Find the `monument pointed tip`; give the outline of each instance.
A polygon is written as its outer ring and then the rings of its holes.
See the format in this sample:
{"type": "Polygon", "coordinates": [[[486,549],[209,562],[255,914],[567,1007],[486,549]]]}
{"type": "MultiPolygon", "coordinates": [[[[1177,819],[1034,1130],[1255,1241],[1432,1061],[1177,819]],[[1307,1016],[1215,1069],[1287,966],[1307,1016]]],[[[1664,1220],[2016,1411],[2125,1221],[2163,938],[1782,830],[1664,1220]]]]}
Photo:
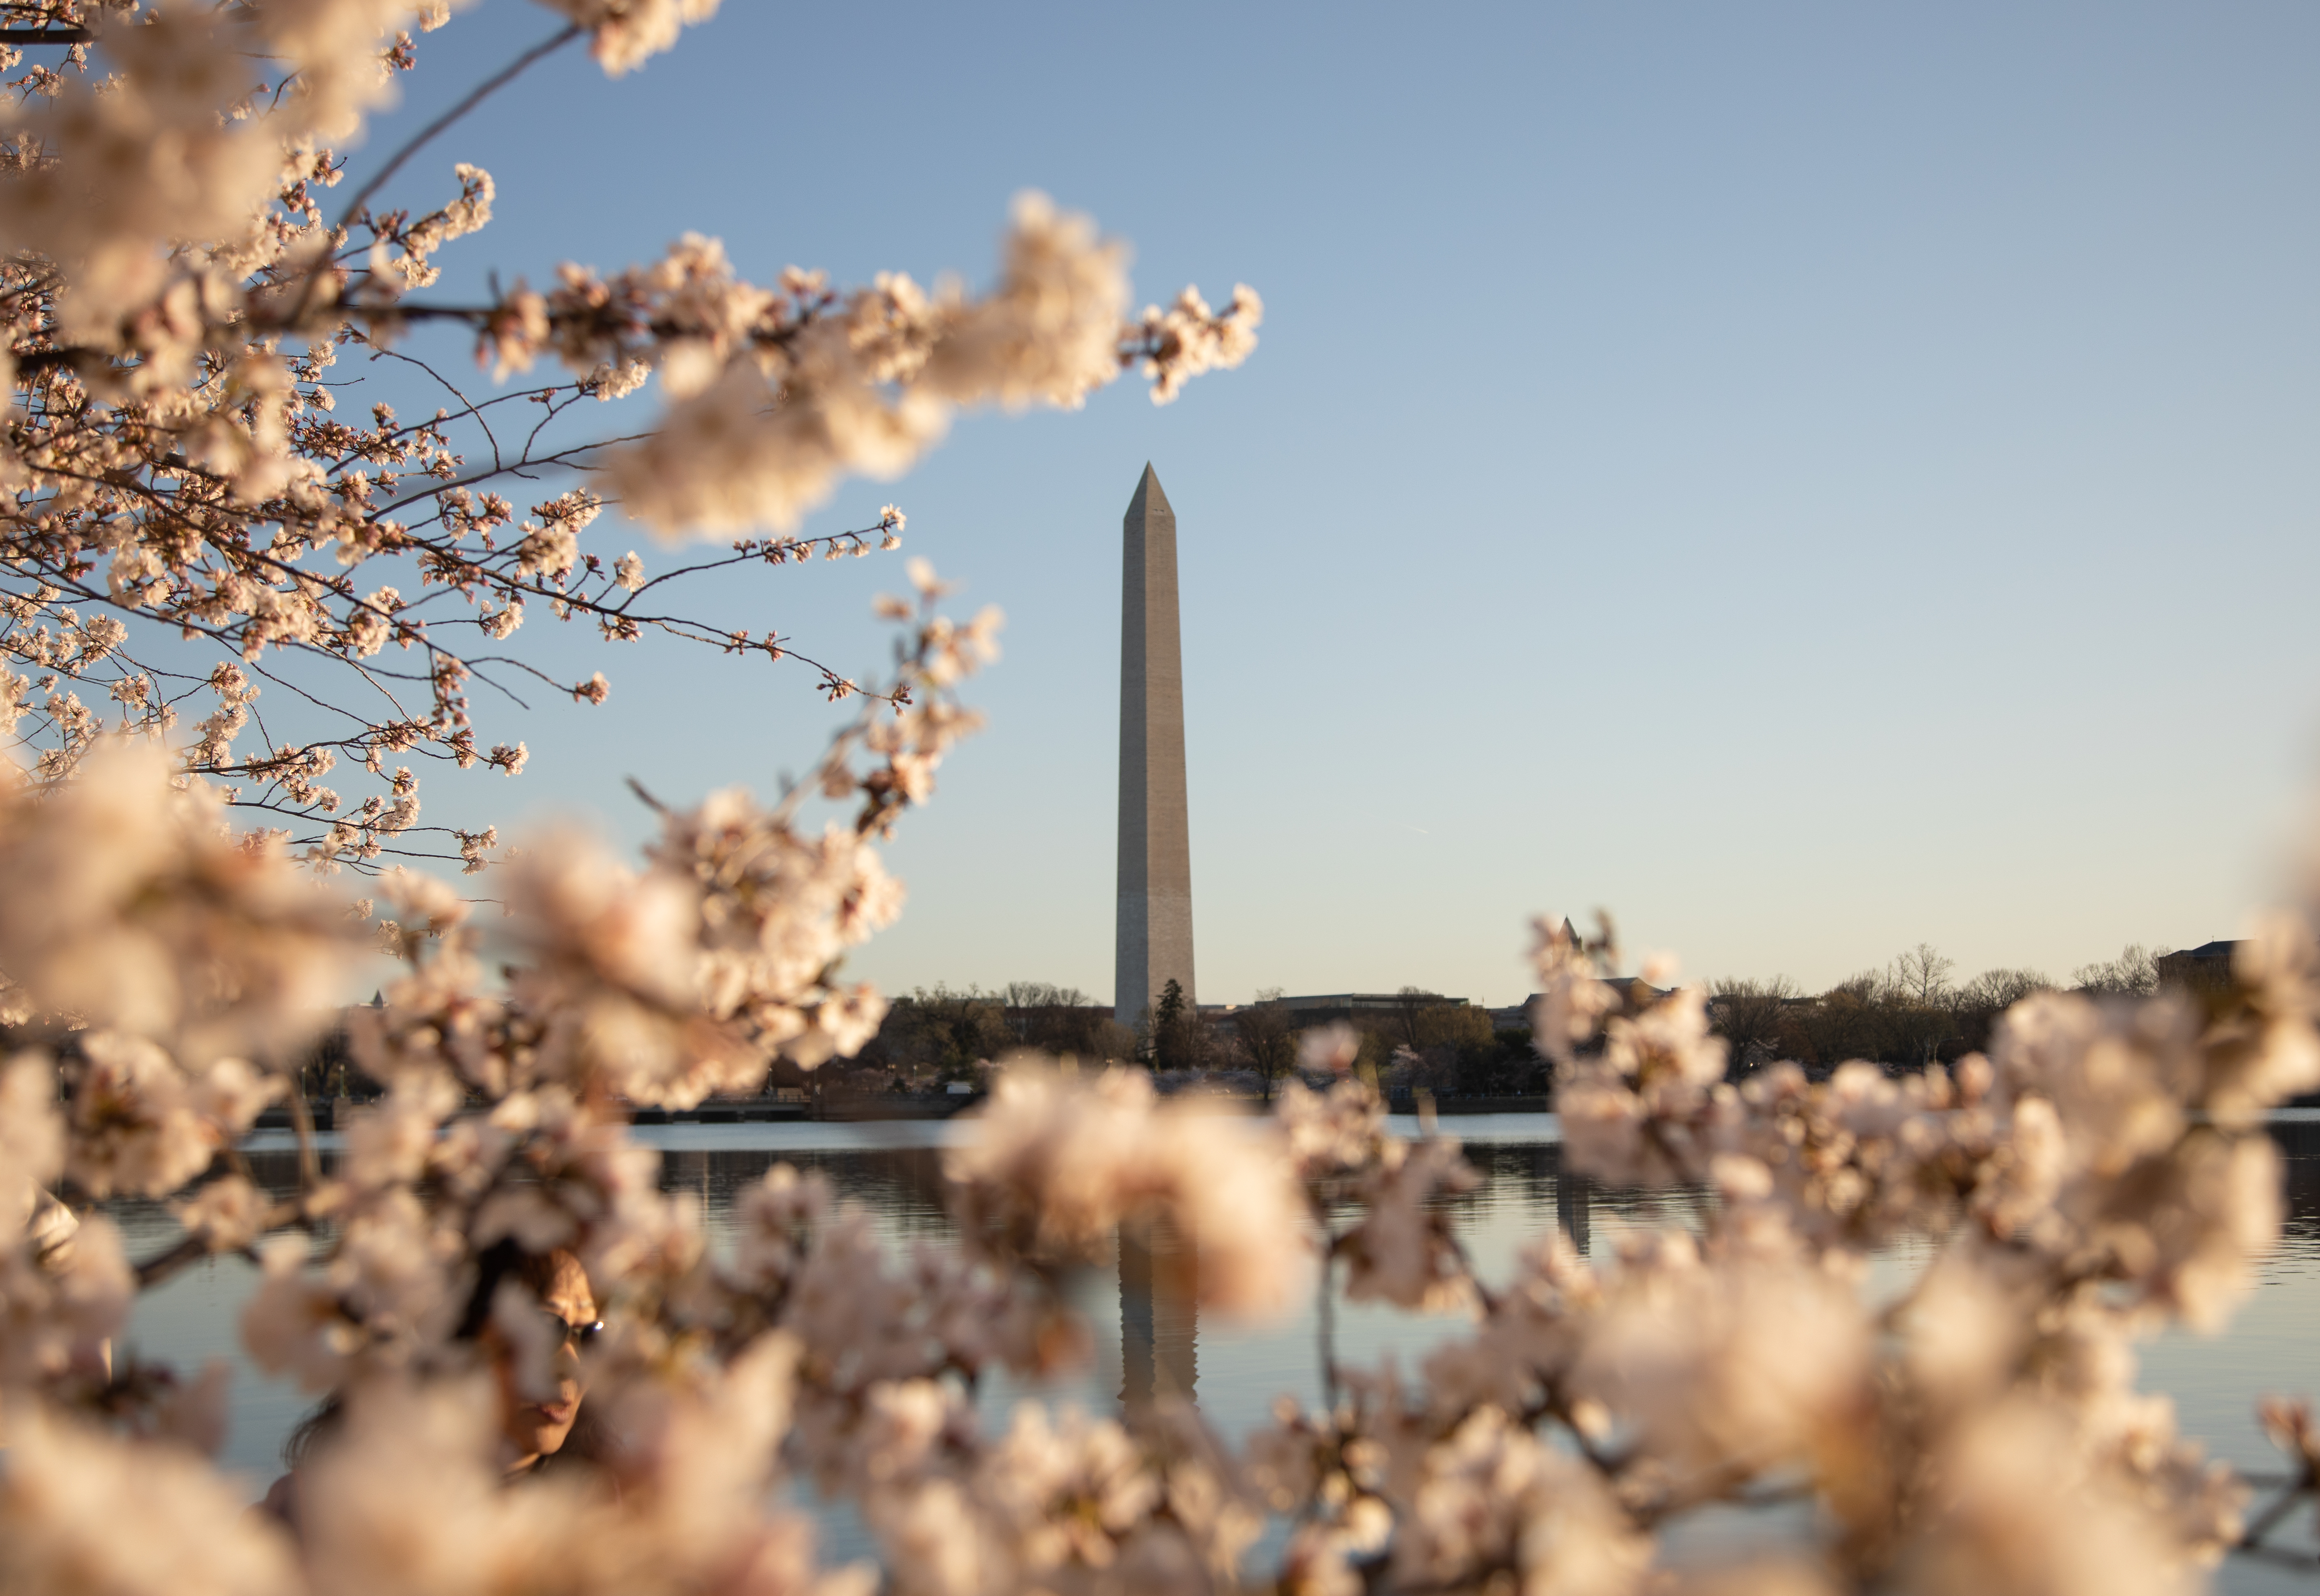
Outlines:
{"type": "Polygon", "coordinates": [[[1173,509],[1151,463],[1147,459],[1128,511],[1131,518],[1156,511],[1173,516],[1173,509]]]}

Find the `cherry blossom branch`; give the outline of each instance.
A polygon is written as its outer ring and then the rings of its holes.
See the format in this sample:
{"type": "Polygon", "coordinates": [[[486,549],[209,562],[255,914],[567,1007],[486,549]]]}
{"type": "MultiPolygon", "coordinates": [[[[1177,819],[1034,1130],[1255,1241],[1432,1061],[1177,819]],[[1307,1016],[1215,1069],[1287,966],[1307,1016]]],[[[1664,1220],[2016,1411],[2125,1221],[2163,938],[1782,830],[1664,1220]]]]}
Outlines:
{"type": "MultiPolygon", "coordinates": [[[[536,43],[412,136],[394,152],[347,203],[332,233],[343,237],[365,210],[366,203],[421,149],[538,62],[580,37],[583,28],[574,23],[536,43]]],[[[294,323],[301,320],[307,307],[303,302],[289,320],[294,323]]]]}

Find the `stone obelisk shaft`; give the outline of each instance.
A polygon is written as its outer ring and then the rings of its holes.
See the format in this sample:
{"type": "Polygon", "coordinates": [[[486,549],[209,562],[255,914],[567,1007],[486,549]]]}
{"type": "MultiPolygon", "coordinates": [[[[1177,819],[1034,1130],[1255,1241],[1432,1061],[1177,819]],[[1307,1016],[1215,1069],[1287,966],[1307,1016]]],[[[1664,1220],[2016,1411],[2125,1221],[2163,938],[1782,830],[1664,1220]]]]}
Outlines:
{"type": "Polygon", "coordinates": [[[1145,1009],[1155,1006],[1168,980],[1179,981],[1188,1009],[1195,996],[1175,517],[1148,463],[1124,518],[1124,543],[1118,887],[1115,1009],[1119,1023],[1133,1027],[1145,1009]]]}

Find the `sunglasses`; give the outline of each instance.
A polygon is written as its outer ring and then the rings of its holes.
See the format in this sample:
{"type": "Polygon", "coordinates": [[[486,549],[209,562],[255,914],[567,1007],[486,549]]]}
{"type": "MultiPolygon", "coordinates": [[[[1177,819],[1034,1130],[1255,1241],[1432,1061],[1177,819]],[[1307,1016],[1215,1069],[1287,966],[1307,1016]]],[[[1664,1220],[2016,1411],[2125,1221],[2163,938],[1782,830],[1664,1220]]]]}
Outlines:
{"type": "Polygon", "coordinates": [[[551,1344],[584,1350],[595,1343],[607,1329],[605,1323],[600,1320],[578,1322],[567,1321],[550,1311],[543,1310],[541,1315],[550,1334],[551,1344]]]}

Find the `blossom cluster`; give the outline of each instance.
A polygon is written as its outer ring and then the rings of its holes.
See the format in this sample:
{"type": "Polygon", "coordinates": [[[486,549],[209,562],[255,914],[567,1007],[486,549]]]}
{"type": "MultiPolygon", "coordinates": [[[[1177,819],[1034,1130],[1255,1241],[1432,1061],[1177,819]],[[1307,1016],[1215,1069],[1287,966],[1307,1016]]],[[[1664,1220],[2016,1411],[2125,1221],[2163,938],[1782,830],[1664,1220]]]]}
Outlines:
{"type": "Polygon", "coordinates": [[[370,1075],[432,1102],[439,1094],[522,1092],[550,1085],[579,1098],[691,1108],[712,1093],[754,1093],[776,1055],[809,1069],[860,1049],[877,1031],[886,1005],[870,986],[837,979],[842,957],[898,915],[903,894],[875,851],[905,808],[931,796],[934,772],[948,748],[979,724],[947,690],[995,653],[996,611],[960,627],[933,609],[942,585],[920,564],[920,609],[897,679],[828,750],[815,778],[768,809],[738,789],[713,794],[691,811],[662,810],[663,828],[641,870],[626,867],[582,833],[549,834],[501,866],[507,920],[495,937],[512,957],[503,991],[485,990],[486,940],[465,900],[436,879],[401,870],[379,879],[395,917],[381,924],[382,944],[408,965],[381,1007],[353,1016],[350,1040],[356,1059],[370,1075]],[[809,797],[859,800],[849,822],[807,830],[799,811],[809,797]]]}
{"type": "MultiPolygon", "coordinates": [[[[1372,1376],[1327,1416],[1291,1415],[1272,1449],[1277,1459],[1334,1459],[1349,1505],[1372,1493],[1424,1524],[1427,1489],[1508,1415],[1557,1429],[1618,1512],[1597,1530],[1600,1567],[1619,1566],[1620,1537],[1707,1505],[1799,1492],[1817,1505],[1821,1528],[1782,1549],[1777,1577],[1788,1588],[2183,1590],[2245,1536],[2245,1485],[2176,1432],[2171,1403],[2134,1389],[2134,1340],[2170,1322],[2216,1326],[2279,1232],[2279,1170],[2261,1116],[2288,1096],[2320,1086],[2310,924],[2283,913],[2243,943],[2230,991],[2106,1003],[2047,993],[2015,1006],[1989,1052],[1898,1079],[1858,1062],[1816,1084],[1785,1064],[1731,1083],[1696,988],[1660,994],[1602,978],[1614,949],[1541,923],[1536,1021],[1540,1048],[1556,1059],[1567,1169],[1617,1185],[1680,1185],[1716,1195],[1706,1229],[1644,1236],[1598,1269],[1557,1237],[1532,1249],[1511,1284],[1481,1286],[1478,1328],[1428,1357],[1418,1390],[1372,1376]],[[1934,1242],[1933,1258],[1897,1297],[1876,1301],[1864,1273],[1869,1249],[1908,1235],[1934,1242]]],[[[1376,1517],[1348,1509],[1335,1525],[1310,1529],[1309,1564],[1360,1564],[1377,1550],[1376,1517]]],[[[1525,1547],[1475,1544],[1464,1577],[1534,1573],[1525,1547]]],[[[1487,1510],[1470,1485],[1437,1500],[1447,1522],[1464,1526],[1487,1510]]],[[[1632,1570],[1605,1588],[1637,1589],[1632,1570]]]]}
{"type": "MultiPolygon", "coordinates": [[[[1020,200],[989,292],[885,275],[851,293],[796,267],[763,287],[740,275],[716,239],[688,233],[657,261],[606,275],[567,262],[542,292],[519,278],[482,304],[437,300],[442,250],[488,225],[498,194],[488,171],[456,161],[428,204],[389,209],[376,201],[434,131],[369,164],[345,157],[433,32],[450,18],[442,0],[0,0],[0,75],[14,91],[0,125],[0,356],[14,412],[0,442],[0,733],[44,780],[64,780],[107,727],[185,745],[184,766],[284,826],[315,863],[376,873],[389,852],[487,861],[476,835],[419,825],[423,762],[520,772],[528,751],[479,733],[472,697],[540,685],[600,704],[612,688],[602,670],[575,683],[548,676],[518,633],[541,613],[621,644],[656,634],[731,654],[802,661],[833,696],[856,690],[779,629],[736,630],[668,602],[688,577],[895,547],[904,518],[890,505],[874,526],[804,537],[797,525],[846,475],[900,473],[967,406],[1071,405],[1131,369],[1164,401],[1197,372],[1238,364],[1251,349],[1262,307],[1246,289],[1217,313],[1190,290],[1172,311],[1130,316],[1124,246],[1036,195],[1020,200]],[[636,549],[593,548],[606,508],[666,537],[716,535],[726,546],[650,571],[636,549]],[[599,405],[658,384],[659,415],[601,435],[587,425],[599,405]],[[458,376],[447,330],[491,370],[485,392],[458,376]],[[371,789],[358,799],[331,785],[337,771],[371,789]]],[[[570,25],[491,80],[499,86],[557,44],[584,36],[608,74],[625,73],[712,14],[715,0],[552,0],[570,25]]]]}

